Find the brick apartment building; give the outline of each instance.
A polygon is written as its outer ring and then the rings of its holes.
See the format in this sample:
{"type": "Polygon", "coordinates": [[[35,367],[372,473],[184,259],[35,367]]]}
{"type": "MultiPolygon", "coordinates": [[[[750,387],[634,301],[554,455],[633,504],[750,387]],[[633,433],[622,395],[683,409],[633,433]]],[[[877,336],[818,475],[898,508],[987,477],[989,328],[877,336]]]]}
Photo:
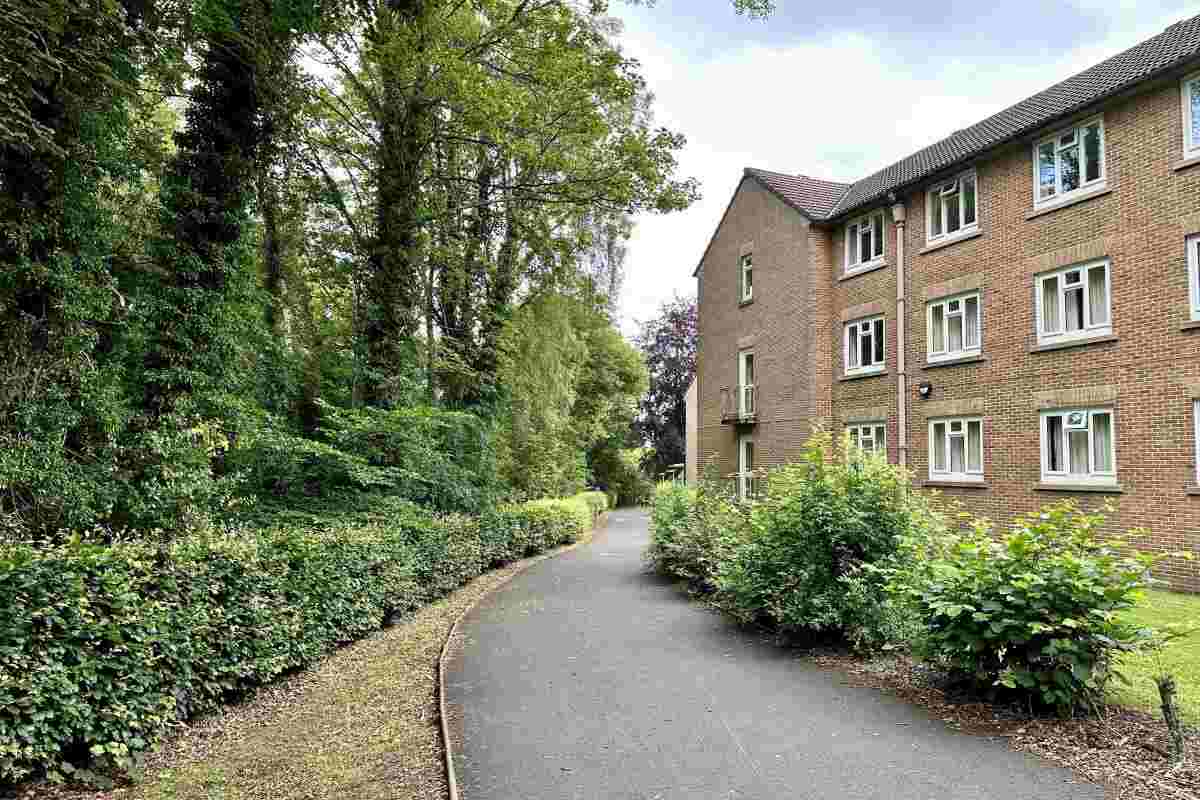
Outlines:
{"type": "MultiPolygon", "coordinates": [[[[850,185],[748,168],[697,268],[701,345],[698,367],[699,457],[725,475],[743,475],[795,459],[814,426],[841,433],[913,471],[917,485],[937,489],[998,522],[1068,496],[1091,508],[1108,497],[1120,504],[1115,526],[1150,528],[1149,548],[1200,549],[1200,15],[872,175],[850,185]]],[[[1200,563],[1172,566],[1168,575],[1176,587],[1200,590],[1200,563]]]]}

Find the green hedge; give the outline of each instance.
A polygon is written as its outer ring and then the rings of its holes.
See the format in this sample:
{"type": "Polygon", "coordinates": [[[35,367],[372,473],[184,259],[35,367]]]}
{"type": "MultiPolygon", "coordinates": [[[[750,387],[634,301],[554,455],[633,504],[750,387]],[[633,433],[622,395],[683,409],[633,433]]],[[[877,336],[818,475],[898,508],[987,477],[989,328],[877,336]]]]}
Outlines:
{"type": "Polygon", "coordinates": [[[414,505],[394,504],[389,520],[322,528],[299,528],[189,536],[166,546],[143,543],[96,544],[75,539],[59,545],[0,544],[0,607],[6,611],[0,630],[0,784],[44,772],[53,779],[87,768],[125,769],[175,721],[204,711],[320,658],[337,645],[361,638],[386,623],[442,596],[494,566],[571,541],[585,533],[606,502],[603,493],[590,493],[569,499],[508,506],[480,517],[436,516],[414,505]]]}

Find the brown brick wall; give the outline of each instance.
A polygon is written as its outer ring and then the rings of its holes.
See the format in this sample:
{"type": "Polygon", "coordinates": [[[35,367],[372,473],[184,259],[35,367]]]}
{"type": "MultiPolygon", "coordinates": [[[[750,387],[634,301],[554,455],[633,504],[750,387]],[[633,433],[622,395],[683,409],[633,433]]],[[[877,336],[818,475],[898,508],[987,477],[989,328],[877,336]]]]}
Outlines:
{"type": "MultiPolygon", "coordinates": [[[[1108,194],[1033,217],[1032,141],[1004,149],[977,163],[980,236],[927,251],[924,188],[903,199],[907,207],[906,262],[909,464],[919,485],[928,477],[928,418],[967,408],[984,416],[984,486],[942,489],[977,512],[1005,524],[1016,514],[1068,496],[1091,508],[1108,499],[1119,502],[1114,527],[1148,527],[1147,548],[1200,550],[1200,496],[1186,492],[1195,482],[1195,441],[1192,401],[1200,387],[1200,329],[1184,329],[1188,314],[1184,236],[1200,231],[1200,166],[1180,170],[1182,132],[1178,83],[1116,101],[1104,110],[1108,194]],[[1039,405],[1085,399],[1090,393],[1115,409],[1118,495],[1040,490],[1039,405]],[[1034,282],[1037,273],[1097,257],[1110,259],[1113,341],[1035,353],[1034,282]],[[976,287],[981,288],[983,362],[929,367],[926,363],[926,300],[976,287]],[[915,387],[925,380],[933,384],[931,399],[921,400],[915,387]]],[[[700,296],[702,455],[719,454],[726,473],[735,467],[732,427],[719,425],[719,386],[736,384],[736,339],[754,335],[760,418],[755,433],[759,464],[793,460],[814,421],[840,430],[844,419],[887,410],[888,458],[898,460],[896,384],[896,226],[888,224],[885,268],[844,278],[842,227],[812,226],[752,181],[745,180],[706,258],[700,296]],[[854,306],[884,312],[887,343],[886,374],[844,380],[842,319],[854,306]],[[755,302],[740,310],[735,299],[737,247],[755,241],[755,302]]],[[[1178,588],[1200,589],[1200,562],[1169,567],[1166,574],[1178,588]]]]}

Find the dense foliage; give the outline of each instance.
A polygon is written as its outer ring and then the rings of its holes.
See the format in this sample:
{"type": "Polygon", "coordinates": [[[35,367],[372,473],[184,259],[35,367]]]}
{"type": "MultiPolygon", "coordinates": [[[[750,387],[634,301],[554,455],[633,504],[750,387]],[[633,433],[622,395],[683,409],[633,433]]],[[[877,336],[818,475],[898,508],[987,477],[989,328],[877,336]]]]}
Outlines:
{"type": "Polygon", "coordinates": [[[663,304],[657,316],[642,323],[636,342],[645,359],[649,375],[649,389],[642,401],[636,423],[637,432],[650,448],[646,466],[659,475],[673,466],[686,463],[686,394],[696,374],[696,363],[699,346],[698,311],[695,299],[676,298],[663,304]]]}
{"type": "Polygon", "coordinates": [[[321,657],[336,645],[356,639],[450,591],[489,568],[575,540],[590,528],[594,515],[605,507],[604,494],[592,493],[571,498],[505,506],[478,518],[456,515],[438,517],[413,504],[391,503],[377,519],[310,527],[230,532],[206,531],[179,538],[166,547],[147,542],[97,543],[75,538],[53,546],[0,545],[0,605],[9,612],[9,622],[0,628],[0,781],[18,779],[39,768],[55,777],[73,773],[82,766],[128,768],[174,721],[209,708],[321,657]]]}
{"type": "Polygon", "coordinates": [[[995,685],[1031,692],[1043,703],[1066,712],[1101,701],[1120,654],[1155,644],[1154,633],[1125,621],[1123,613],[1134,606],[1147,587],[1157,584],[1150,568],[1164,556],[1136,551],[1129,546],[1130,536],[1102,537],[1105,515],[1084,513],[1069,501],[1017,519],[1012,529],[997,535],[986,521],[976,521],[967,529],[934,524],[920,536],[904,538],[901,566],[888,570],[892,593],[915,610],[924,628],[921,651],[934,661],[985,686],[995,685]]]}
{"type": "Polygon", "coordinates": [[[992,696],[1006,688],[1064,713],[1099,704],[1121,654],[1158,646],[1161,634],[1129,623],[1125,614],[1156,582],[1150,571],[1165,555],[1140,552],[1129,544],[1142,532],[1102,537],[1105,515],[1084,513],[1068,501],[1016,519],[1011,529],[998,534],[988,521],[940,508],[907,487],[905,472],[843,444],[830,450],[827,437],[817,435],[809,443],[804,461],[770,471],[765,492],[750,502],[738,502],[723,483],[707,480],[694,490],[678,484],[662,483],[655,494],[648,559],[658,571],[687,580],[739,619],[766,623],[784,631],[835,634],[859,649],[904,648],[992,696]]]}

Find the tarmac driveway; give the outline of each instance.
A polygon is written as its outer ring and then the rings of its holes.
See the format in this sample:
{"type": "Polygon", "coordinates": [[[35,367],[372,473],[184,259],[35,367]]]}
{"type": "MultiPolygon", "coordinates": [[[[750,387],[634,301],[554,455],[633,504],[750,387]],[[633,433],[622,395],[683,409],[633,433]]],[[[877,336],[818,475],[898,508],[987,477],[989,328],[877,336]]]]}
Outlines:
{"type": "Polygon", "coordinates": [[[464,800],[790,800],[802,798],[873,800],[1043,800],[1103,797],[1101,790],[1031,756],[1010,751],[1003,741],[953,732],[918,709],[870,689],[844,687],[838,675],[806,664],[797,655],[737,627],[645,569],[640,555],[648,540],[646,514],[626,509],[611,514],[607,528],[591,544],[534,566],[478,606],[464,623],[465,643],[448,670],[447,697],[458,714],[462,746],[455,759],[464,800]]]}

